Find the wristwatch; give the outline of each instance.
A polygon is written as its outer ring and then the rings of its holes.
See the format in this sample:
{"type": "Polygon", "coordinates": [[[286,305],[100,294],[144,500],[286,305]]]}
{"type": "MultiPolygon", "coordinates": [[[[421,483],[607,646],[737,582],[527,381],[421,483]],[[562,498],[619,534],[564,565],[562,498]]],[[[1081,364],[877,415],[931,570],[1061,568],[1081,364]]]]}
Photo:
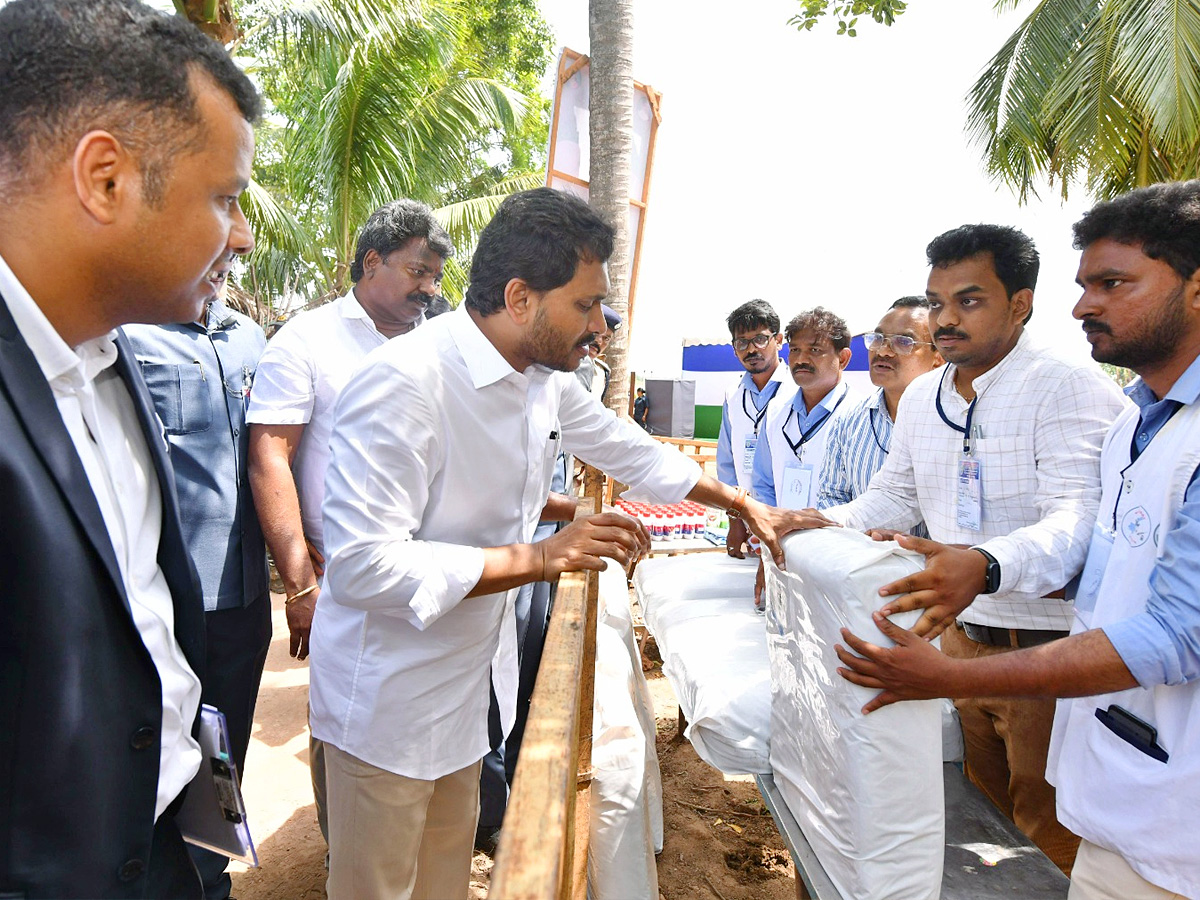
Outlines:
{"type": "Polygon", "coordinates": [[[987,551],[979,547],[971,548],[983,555],[987,562],[985,573],[985,588],[982,593],[987,594],[995,593],[999,588],[1001,581],[1001,568],[999,562],[987,551]]]}

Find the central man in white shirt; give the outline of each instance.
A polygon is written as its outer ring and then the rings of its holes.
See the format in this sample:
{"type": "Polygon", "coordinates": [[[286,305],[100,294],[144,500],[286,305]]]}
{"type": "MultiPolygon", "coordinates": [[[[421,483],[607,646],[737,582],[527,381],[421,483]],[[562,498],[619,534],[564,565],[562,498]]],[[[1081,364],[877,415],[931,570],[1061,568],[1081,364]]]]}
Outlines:
{"type": "Polygon", "coordinates": [[[777,559],[781,534],[824,521],[818,514],[773,510],[706,476],[693,462],[600,405],[571,374],[605,324],[600,305],[609,288],[606,261],[612,250],[612,230],[581,200],[543,187],[507,198],[480,238],[463,307],[373,352],[339,399],[323,508],[328,566],[312,632],[311,721],[314,735],[326,743],[331,861],[328,893],[333,900],[456,898],[467,895],[477,813],[479,765],[488,748],[489,666],[506,732],[513,721],[517,669],[513,602],[518,585],[604,565],[603,556],[623,565],[650,546],[644,527],[616,512],[588,516],[539,543],[529,543],[547,496],[559,447],[610,472],[638,495],[663,503],[689,498],[741,514],[777,559]]]}

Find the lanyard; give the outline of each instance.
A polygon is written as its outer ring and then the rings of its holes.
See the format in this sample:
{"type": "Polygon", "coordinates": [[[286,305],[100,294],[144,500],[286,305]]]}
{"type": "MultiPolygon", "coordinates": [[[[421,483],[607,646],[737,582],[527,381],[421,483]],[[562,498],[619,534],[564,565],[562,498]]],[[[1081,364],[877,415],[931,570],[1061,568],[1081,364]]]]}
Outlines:
{"type": "Polygon", "coordinates": [[[877,446],[886,456],[890,450],[884,446],[875,427],[875,415],[878,408],[872,407],[869,410],[869,418],[872,435],[877,446]]]}
{"type": "Polygon", "coordinates": [[[950,367],[947,367],[947,372],[943,372],[935,399],[936,410],[944,423],[957,432],[963,434],[963,455],[971,455],[971,440],[973,413],[979,398],[978,392],[969,405],[966,417],[965,426],[960,426],[949,419],[944,410],[941,400],[941,395],[946,375],[950,367]]]}
{"type": "Polygon", "coordinates": [[[781,429],[784,438],[795,456],[800,459],[803,446],[817,434],[845,399],[847,393],[843,393],[833,407],[812,426],[808,432],[801,430],[799,442],[793,442],[787,434],[786,429],[796,412],[794,406],[790,409],[781,429]]]}
{"type": "Polygon", "coordinates": [[[746,400],[749,390],[743,387],[742,390],[742,405],[743,411],[747,418],[753,422],[754,435],[757,439],[759,427],[769,409],[770,403],[777,394],[779,383],[773,381],[768,383],[768,387],[773,384],[775,388],[767,398],[762,409],[752,415],[746,407],[746,400]]]}

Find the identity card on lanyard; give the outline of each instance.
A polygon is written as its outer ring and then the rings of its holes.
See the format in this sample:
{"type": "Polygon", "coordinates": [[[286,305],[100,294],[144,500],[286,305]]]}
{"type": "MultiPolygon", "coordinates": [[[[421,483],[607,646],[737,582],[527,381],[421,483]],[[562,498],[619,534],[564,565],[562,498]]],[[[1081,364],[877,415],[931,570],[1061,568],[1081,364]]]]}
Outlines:
{"type": "Polygon", "coordinates": [[[775,387],[761,409],[752,414],[746,405],[746,398],[750,391],[743,387],[741,391],[743,412],[753,424],[753,433],[745,436],[744,443],[744,448],[742,460],[742,474],[749,476],[753,474],[753,462],[756,450],[759,427],[767,413],[771,402],[778,390],[778,383],[771,382],[775,387]]]}
{"type": "Polygon", "coordinates": [[[785,465],[783,476],[783,485],[777,487],[777,500],[781,508],[792,509],[810,508],[814,505],[812,496],[814,479],[814,467],[803,462],[804,445],[818,433],[845,398],[844,393],[830,411],[826,412],[806,433],[801,429],[799,441],[792,441],[785,431],[795,413],[795,408],[791,409],[781,428],[784,438],[796,458],[785,465]]]}
{"type": "Polygon", "coordinates": [[[974,455],[973,440],[980,436],[978,428],[972,425],[973,415],[978,399],[977,395],[971,402],[968,408],[965,426],[959,426],[948,418],[941,403],[941,390],[945,380],[944,372],[934,401],[937,411],[945,424],[963,435],[962,456],[959,461],[956,498],[958,527],[980,532],[982,516],[981,461],[974,455]]]}

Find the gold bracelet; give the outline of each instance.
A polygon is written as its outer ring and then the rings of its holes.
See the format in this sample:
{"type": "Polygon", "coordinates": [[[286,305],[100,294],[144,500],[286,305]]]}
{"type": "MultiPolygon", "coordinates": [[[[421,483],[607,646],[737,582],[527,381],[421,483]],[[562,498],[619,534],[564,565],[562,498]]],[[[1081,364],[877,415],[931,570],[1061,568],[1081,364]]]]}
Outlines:
{"type": "Polygon", "coordinates": [[[745,488],[739,488],[730,506],[726,511],[727,516],[735,518],[741,518],[744,513],[744,502],[748,493],[745,488]]]}
{"type": "Polygon", "coordinates": [[[285,606],[289,605],[313,592],[318,590],[319,584],[315,583],[293,595],[285,597],[285,606]]]}

